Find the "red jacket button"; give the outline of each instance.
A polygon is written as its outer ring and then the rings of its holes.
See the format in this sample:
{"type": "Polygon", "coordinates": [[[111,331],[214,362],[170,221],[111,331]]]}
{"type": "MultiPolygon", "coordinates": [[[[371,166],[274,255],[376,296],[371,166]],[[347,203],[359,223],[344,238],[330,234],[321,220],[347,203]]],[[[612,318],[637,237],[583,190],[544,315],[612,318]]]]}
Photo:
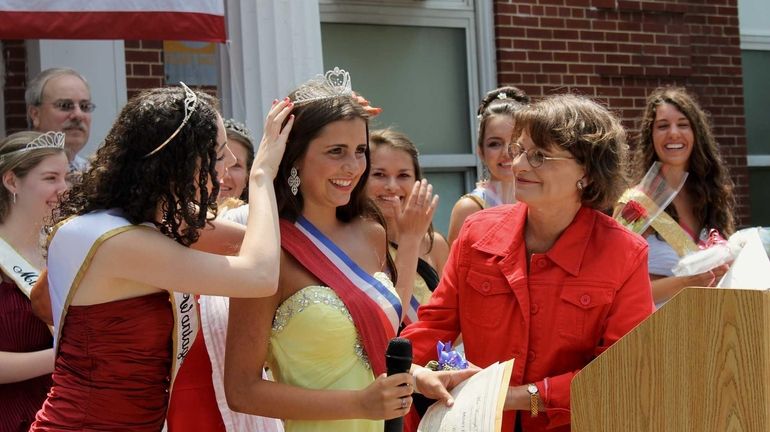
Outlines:
{"type": "Polygon", "coordinates": [[[539,310],[539,306],[536,304],[532,304],[531,307],[531,314],[533,315],[537,314],[538,310],[539,310]]]}
{"type": "Polygon", "coordinates": [[[591,303],[591,298],[589,295],[585,294],[580,297],[580,300],[579,300],[582,305],[587,306],[591,303]]]}

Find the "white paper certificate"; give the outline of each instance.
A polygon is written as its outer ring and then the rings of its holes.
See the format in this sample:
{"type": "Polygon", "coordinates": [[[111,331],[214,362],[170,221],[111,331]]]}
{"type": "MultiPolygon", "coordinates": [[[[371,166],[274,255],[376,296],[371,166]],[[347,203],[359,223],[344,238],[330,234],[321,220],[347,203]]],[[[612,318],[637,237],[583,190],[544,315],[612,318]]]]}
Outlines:
{"type": "Polygon", "coordinates": [[[418,432],[497,432],[501,431],[503,407],[513,366],[513,359],[502,363],[494,363],[457,386],[450,392],[454,399],[453,407],[447,407],[441,402],[434,403],[424,415],[418,427],[418,432]]]}

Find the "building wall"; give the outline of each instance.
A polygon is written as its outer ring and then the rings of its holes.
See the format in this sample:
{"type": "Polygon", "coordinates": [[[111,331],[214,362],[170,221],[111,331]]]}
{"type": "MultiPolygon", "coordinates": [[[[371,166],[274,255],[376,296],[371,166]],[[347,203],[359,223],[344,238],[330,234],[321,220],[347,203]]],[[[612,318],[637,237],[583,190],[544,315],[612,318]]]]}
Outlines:
{"type": "Polygon", "coordinates": [[[125,41],[125,47],[126,65],[127,95],[129,99],[144,89],[164,86],[166,81],[164,68],[163,41],[125,41]]]}
{"type": "MultiPolygon", "coordinates": [[[[27,128],[24,94],[28,77],[26,41],[22,40],[2,40],[2,52],[6,71],[4,92],[6,132],[8,134],[27,128]]],[[[164,86],[166,82],[163,59],[163,41],[125,41],[126,85],[128,99],[144,89],[164,86]]],[[[216,94],[216,87],[202,89],[212,94],[216,94]]]]}
{"type": "Polygon", "coordinates": [[[647,95],[655,87],[671,84],[684,86],[697,96],[704,109],[710,112],[715,134],[736,186],[737,214],[740,223],[750,222],[746,137],[744,126],[743,91],[737,0],[666,0],[644,1],[622,0],[496,0],[495,5],[496,35],[499,83],[519,86],[534,97],[570,91],[598,98],[619,114],[633,135],[647,95]]]}
{"type": "Polygon", "coordinates": [[[26,46],[24,40],[2,40],[2,57],[5,62],[5,76],[4,78],[5,86],[2,90],[4,93],[4,98],[5,126],[7,134],[26,129],[27,128],[26,111],[26,105],[24,101],[24,94],[26,87],[27,76],[26,69],[26,46]]]}

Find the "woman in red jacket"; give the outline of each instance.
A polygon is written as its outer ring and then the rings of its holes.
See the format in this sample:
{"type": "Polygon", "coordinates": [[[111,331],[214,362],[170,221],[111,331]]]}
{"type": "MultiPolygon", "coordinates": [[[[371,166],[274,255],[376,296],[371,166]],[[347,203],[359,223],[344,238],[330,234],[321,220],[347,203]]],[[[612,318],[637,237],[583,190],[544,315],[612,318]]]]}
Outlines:
{"type": "Polygon", "coordinates": [[[415,363],[423,364],[436,357],[436,341],[453,341],[462,332],[468,361],[482,367],[512,358],[516,358],[505,404],[503,431],[570,431],[570,383],[576,372],[653,312],[647,268],[647,246],[642,238],[631,233],[600,211],[613,204],[623,188],[626,139],[622,125],[607,109],[586,98],[562,94],[545,99],[516,113],[511,149],[517,204],[486,209],[468,218],[453,246],[441,280],[430,302],[419,309],[419,321],[405,329],[401,335],[413,340],[415,363]]]}

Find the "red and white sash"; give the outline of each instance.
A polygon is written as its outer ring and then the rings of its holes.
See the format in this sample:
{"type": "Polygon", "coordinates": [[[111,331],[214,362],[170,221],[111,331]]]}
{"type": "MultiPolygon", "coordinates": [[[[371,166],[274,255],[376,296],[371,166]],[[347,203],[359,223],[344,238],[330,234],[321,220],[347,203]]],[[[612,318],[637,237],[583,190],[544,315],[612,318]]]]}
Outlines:
{"type": "Polygon", "coordinates": [[[395,336],[401,321],[402,307],[397,294],[386,287],[379,281],[361,268],[338,247],[306,219],[300,218],[296,223],[280,220],[282,248],[294,257],[298,262],[323,283],[334,290],[346,306],[360,335],[375,376],[385,372],[384,355],[389,339],[395,336]]]}

